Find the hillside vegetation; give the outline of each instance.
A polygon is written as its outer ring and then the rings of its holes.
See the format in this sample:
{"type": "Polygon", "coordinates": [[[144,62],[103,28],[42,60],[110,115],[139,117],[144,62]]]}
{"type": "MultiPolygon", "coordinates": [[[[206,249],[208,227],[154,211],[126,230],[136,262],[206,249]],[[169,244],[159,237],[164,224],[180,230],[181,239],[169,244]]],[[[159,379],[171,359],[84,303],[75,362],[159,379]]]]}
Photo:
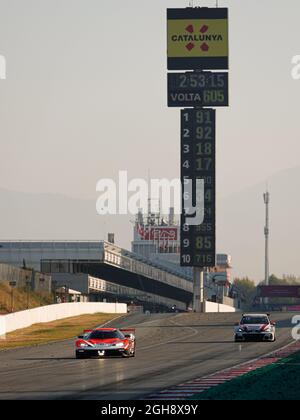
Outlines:
{"type": "MultiPolygon", "coordinates": [[[[53,303],[53,296],[50,294],[40,294],[30,291],[28,300],[27,290],[16,288],[14,288],[13,295],[13,311],[19,311],[34,308],[40,306],[48,305],[53,303]]],[[[6,314],[11,312],[12,306],[12,299],[11,288],[8,283],[0,283],[0,314],[6,314]]]]}

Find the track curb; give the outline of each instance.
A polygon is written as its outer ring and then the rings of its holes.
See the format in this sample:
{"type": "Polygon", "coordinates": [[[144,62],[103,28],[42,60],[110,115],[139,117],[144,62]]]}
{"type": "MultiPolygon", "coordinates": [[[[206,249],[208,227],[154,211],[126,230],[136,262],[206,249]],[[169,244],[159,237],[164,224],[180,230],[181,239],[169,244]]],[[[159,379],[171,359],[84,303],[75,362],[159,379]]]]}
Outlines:
{"type": "Polygon", "coordinates": [[[151,394],[143,400],[183,400],[192,398],[192,397],[219,385],[230,381],[235,378],[240,377],[248,373],[269,365],[273,364],[299,351],[300,351],[300,341],[293,341],[293,342],[259,357],[232,367],[223,369],[212,374],[202,377],[193,379],[169,388],[151,394]]]}

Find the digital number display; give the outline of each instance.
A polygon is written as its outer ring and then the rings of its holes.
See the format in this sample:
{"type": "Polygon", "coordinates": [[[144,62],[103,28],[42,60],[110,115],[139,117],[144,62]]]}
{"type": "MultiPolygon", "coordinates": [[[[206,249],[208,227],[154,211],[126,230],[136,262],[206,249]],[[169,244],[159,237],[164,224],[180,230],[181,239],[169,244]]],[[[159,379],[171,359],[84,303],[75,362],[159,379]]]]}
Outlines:
{"type": "Polygon", "coordinates": [[[184,73],[168,73],[168,107],[224,107],[229,105],[228,96],[228,73],[224,72],[188,72],[184,73]]]}
{"type": "Polygon", "coordinates": [[[181,266],[204,267],[214,267],[216,262],[215,216],[216,210],[216,155],[215,110],[211,109],[185,109],[181,111],[181,180],[183,188],[182,201],[181,232],[181,266]],[[185,191],[186,180],[192,180],[193,184],[192,188],[193,206],[197,207],[195,200],[196,198],[196,180],[203,180],[204,186],[204,219],[202,224],[194,225],[187,223],[187,218],[191,217],[187,211],[191,198],[189,192],[185,191]]]}

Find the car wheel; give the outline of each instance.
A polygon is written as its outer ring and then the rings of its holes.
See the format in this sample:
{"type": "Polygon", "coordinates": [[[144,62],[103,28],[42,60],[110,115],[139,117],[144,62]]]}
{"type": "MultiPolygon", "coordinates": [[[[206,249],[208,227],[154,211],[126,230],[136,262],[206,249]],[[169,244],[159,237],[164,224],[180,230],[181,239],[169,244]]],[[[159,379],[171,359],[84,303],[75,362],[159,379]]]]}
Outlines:
{"type": "Polygon", "coordinates": [[[126,358],[131,357],[135,357],[135,348],[127,350],[126,350],[122,353],[122,357],[126,358]]]}

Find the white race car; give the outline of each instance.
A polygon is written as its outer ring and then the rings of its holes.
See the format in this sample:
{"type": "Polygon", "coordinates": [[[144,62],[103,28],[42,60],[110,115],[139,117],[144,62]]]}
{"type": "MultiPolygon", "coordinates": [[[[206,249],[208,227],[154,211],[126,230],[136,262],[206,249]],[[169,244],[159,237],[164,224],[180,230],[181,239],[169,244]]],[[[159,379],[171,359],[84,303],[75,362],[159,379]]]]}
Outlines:
{"type": "Polygon", "coordinates": [[[276,339],[276,329],[275,327],[276,323],[270,321],[270,314],[243,314],[242,318],[240,323],[235,324],[234,335],[235,342],[248,341],[265,341],[274,342],[276,339]]]}

